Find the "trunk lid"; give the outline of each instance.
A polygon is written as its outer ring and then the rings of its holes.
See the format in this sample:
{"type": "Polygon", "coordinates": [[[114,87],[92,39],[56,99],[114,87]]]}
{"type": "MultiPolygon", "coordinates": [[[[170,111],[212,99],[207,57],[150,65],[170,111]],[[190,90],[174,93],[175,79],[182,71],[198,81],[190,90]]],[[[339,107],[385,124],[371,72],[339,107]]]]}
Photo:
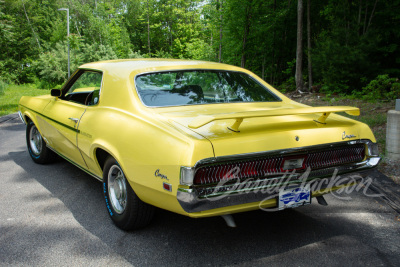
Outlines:
{"type": "MultiPolygon", "coordinates": [[[[294,103],[252,103],[203,105],[168,108],[159,110],[159,114],[169,120],[180,124],[208,139],[213,146],[215,157],[252,153],[301,147],[360,139],[357,129],[358,122],[348,118],[334,114],[328,115],[329,117],[321,122],[322,111],[326,108],[327,112],[335,110],[344,110],[350,107],[321,107],[313,109],[305,105],[294,103]],[[238,117],[244,120],[240,123],[239,132],[230,130],[238,117]],[[218,119],[210,121],[211,116],[218,119]],[[254,117],[255,113],[259,115],[254,117]],[[203,124],[205,119],[207,123],[203,124]]],[[[358,110],[353,109],[350,113],[356,114],[358,110]]]]}

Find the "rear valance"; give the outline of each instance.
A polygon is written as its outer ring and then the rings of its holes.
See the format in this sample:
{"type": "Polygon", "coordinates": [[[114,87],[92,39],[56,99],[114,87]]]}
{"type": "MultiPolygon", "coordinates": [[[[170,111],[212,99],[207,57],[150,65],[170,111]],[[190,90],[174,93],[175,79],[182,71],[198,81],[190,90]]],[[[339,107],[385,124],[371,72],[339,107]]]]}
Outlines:
{"type": "Polygon", "coordinates": [[[314,121],[317,123],[324,124],[326,119],[331,113],[338,112],[345,112],[350,115],[359,116],[360,112],[359,108],[346,106],[326,106],[324,107],[314,107],[300,108],[286,109],[268,110],[264,110],[244,112],[230,113],[210,115],[204,116],[204,115],[196,117],[189,123],[188,127],[194,129],[199,128],[213,121],[219,120],[234,119],[236,120],[232,126],[227,128],[238,133],[240,125],[245,118],[268,117],[284,116],[293,115],[311,114],[315,114],[322,113],[321,117],[314,121]]]}

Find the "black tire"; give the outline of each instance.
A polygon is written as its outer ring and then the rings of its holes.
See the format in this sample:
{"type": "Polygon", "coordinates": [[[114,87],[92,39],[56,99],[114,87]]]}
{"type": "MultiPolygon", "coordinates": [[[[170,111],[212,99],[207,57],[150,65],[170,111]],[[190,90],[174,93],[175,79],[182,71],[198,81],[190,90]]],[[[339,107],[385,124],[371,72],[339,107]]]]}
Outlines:
{"type": "Polygon", "coordinates": [[[54,161],[57,157],[57,155],[47,147],[45,142],[42,137],[35,124],[31,121],[30,120],[27,124],[26,133],[26,141],[27,143],[28,151],[33,161],[39,164],[46,164],[54,161]]]}
{"type": "Polygon", "coordinates": [[[141,228],[147,226],[151,221],[154,216],[154,207],[140,200],[131,187],[126,179],[122,169],[114,158],[108,157],[105,163],[103,171],[103,189],[107,211],[115,225],[121,229],[127,231],[141,228]]]}

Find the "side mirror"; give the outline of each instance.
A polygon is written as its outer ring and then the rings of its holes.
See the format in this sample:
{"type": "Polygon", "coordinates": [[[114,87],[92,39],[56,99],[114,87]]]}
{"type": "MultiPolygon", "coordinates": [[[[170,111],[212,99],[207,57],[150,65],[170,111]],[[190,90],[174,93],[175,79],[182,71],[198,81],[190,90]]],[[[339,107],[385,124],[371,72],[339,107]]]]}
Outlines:
{"type": "Polygon", "coordinates": [[[51,96],[58,97],[60,97],[62,95],[62,91],[59,89],[52,89],[51,92],[51,96]]]}

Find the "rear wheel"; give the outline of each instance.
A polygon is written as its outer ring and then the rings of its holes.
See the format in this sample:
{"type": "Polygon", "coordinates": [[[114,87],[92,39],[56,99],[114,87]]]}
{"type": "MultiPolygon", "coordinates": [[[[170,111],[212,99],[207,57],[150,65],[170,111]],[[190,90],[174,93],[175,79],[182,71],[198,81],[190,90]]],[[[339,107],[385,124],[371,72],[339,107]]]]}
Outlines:
{"type": "Polygon", "coordinates": [[[26,138],[28,150],[31,157],[34,162],[41,164],[45,164],[51,162],[56,158],[56,154],[47,147],[46,144],[41,135],[35,124],[31,121],[29,121],[27,125],[26,132],[26,138]]]}
{"type": "Polygon", "coordinates": [[[107,209],[111,218],[116,225],[123,230],[132,230],[144,227],[150,223],[154,215],[154,207],[140,200],[131,187],[125,177],[124,173],[115,158],[109,157],[105,163],[103,171],[103,190],[107,209]]]}

